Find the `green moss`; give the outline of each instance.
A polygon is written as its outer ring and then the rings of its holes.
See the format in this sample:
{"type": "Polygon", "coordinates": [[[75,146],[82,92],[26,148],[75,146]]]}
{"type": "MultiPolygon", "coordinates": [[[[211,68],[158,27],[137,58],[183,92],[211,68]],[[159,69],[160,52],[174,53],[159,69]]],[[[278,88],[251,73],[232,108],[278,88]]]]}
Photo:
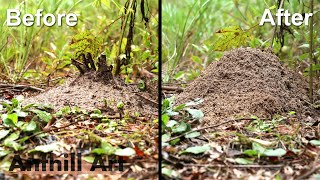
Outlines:
{"type": "Polygon", "coordinates": [[[83,54],[87,55],[89,53],[91,54],[93,59],[95,60],[99,55],[101,53],[102,47],[102,39],[95,36],[89,31],[88,30],[81,33],[77,34],[73,37],[71,42],[70,44],[70,48],[73,52],[72,59],[81,60],[80,56],[83,54]]]}

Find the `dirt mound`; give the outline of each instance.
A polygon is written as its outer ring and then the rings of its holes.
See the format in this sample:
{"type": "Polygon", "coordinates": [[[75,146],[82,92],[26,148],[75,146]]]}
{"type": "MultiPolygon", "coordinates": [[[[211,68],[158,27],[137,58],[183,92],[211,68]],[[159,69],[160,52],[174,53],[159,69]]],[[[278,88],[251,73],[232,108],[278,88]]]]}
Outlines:
{"type": "Polygon", "coordinates": [[[269,117],[277,113],[286,113],[290,111],[296,111],[298,115],[310,115],[311,110],[308,106],[308,90],[304,88],[308,87],[302,76],[298,74],[293,73],[282,66],[277,56],[271,53],[262,51],[257,49],[247,48],[239,48],[226,53],[219,61],[213,63],[195,80],[177,97],[177,103],[184,103],[197,98],[201,98],[205,101],[200,105],[200,109],[205,113],[205,123],[216,123],[226,118],[233,118],[239,116],[247,116],[254,115],[262,117],[269,117]]]}
{"type": "Polygon", "coordinates": [[[50,89],[47,91],[36,96],[25,99],[24,104],[31,103],[51,104],[58,110],[65,106],[77,106],[80,108],[88,110],[93,110],[98,108],[108,110],[110,114],[114,114],[117,109],[117,103],[121,101],[124,103],[124,111],[128,110],[130,113],[139,112],[143,116],[157,115],[157,100],[157,96],[153,96],[149,93],[140,91],[135,85],[127,85],[120,79],[116,78],[107,83],[104,81],[98,81],[96,77],[96,72],[92,72],[75,78],[66,79],[63,85],[50,89]],[[107,102],[108,106],[105,106],[105,102],[107,102]]]}

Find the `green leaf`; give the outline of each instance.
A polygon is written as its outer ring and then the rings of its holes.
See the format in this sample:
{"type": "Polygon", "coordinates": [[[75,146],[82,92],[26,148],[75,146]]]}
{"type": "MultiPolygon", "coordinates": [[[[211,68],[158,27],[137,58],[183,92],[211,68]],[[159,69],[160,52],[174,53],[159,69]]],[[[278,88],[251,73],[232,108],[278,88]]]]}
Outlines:
{"type": "Polygon", "coordinates": [[[89,156],[86,156],[82,157],[83,160],[87,162],[92,163],[94,162],[95,157],[89,156]]]}
{"type": "Polygon", "coordinates": [[[9,142],[14,141],[18,139],[20,135],[20,131],[16,131],[12,133],[4,140],[5,145],[8,141],[9,142]]]}
{"type": "Polygon", "coordinates": [[[91,153],[98,154],[98,155],[105,154],[110,155],[114,154],[114,153],[116,150],[110,143],[103,141],[101,143],[101,148],[97,148],[91,151],[91,153]]]}
{"type": "Polygon", "coordinates": [[[320,146],[320,140],[311,140],[310,142],[311,144],[316,146],[320,146]]]}
{"type": "Polygon", "coordinates": [[[165,168],[162,168],[162,174],[167,176],[171,178],[175,178],[179,177],[179,175],[177,171],[167,168],[163,167],[165,168]]]}
{"type": "Polygon", "coordinates": [[[250,150],[246,150],[243,152],[245,155],[252,156],[257,156],[259,154],[256,150],[248,149],[250,150]]]}
{"type": "Polygon", "coordinates": [[[186,131],[187,129],[187,124],[183,122],[181,122],[177,127],[172,130],[173,132],[177,133],[181,133],[186,131]]]}
{"type": "Polygon", "coordinates": [[[131,148],[128,147],[124,149],[117,149],[114,154],[118,156],[131,156],[135,155],[135,150],[131,148]]]}
{"type": "Polygon", "coordinates": [[[167,124],[170,118],[167,114],[163,114],[161,117],[162,121],[164,125],[168,125],[167,124]]]}
{"type": "Polygon", "coordinates": [[[35,115],[36,113],[38,117],[42,120],[46,122],[49,122],[52,118],[51,114],[47,112],[36,109],[32,110],[33,113],[34,111],[35,115]]]}
{"type": "Polygon", "coordinates": [[[202,64],[202,62],[201,58],[200,58],[197,56],[192,56],[191,59],[196,63],[200,65],[202,64]]]}
{"type": "Polygon", "coordinates": [[[14,98],[12,98],[11,103],[12,101],[12,105],[14,108],[18,107],[19,103],[18,99],[14,98]]]}
{"type": "Polygon", "coordinates": [[[170,120],[167,124],[166,126],[170,128],[171,128],[178,123],[178,122],[174,120],[170,120]]]}
{"type": "Polygon", "coordinates": [[[37,151],[46,153],[51,152],[58,149],[58,147],[56,143],[51,143],[53,144],[44,145],[40,145],[35,147],[35,149],[29,151],[29,153],[31,152],[35,152],[37,151]]]}
{"type": "Polygon", "coordinates": [[[186,105],[185,104],[181,104],[181,105],[175,107],[174,110],[175,111],[177,112],[178,111],[182,110],[186,105]]]}
{"type": "Polygon", "coordinates": [[[18,116],[19,117],[25,117],[29,114],[19,109],[16,109],[14,110],[18,116]]]}
{"type": "Polygon", "coordinates": [[[17,124],[18,119],[18,115],[15,113],[11,113],[13,114],[2,114],[2,115],[1,117],[4,123],[4,125],[9,126],[15,126],[16,122],[17,124]]]}
{"type": "Polygon", "coordinates": [[[21,129],[24,131],[30,132],[35,130],[37,127],[37,123],[33,120],[29,122],[28,125],[21,129]]]}
{"type": "Polygon", "coordinates": [[[0,157],[3,157],[13,152],[9,150],[7,150],[1,149],[0,152],[0,157]]]}
{"type": "Polygon", "coordinates": [[[185,138],[194,138],[200,136],[201,134],[201,133],[197,131],[195,132],[190,133],[186,135],[185,134],[185,138]]]}
{"type": "Polygon", "coordinates": [[[256,151],[260,154],[263,154],[266,149],[258,143],[253,142],[252,145],[252,149],[256,151]]]}
{"type": "Polygon", "coordinates": [[[21,145],[18,143],[14,141],[9,141],[4,143],[5,146],[13,148],[15,151],[19,151],[19,150],[23,149],[21,145]]]}
{"type": "Polygon", "coordinates": [[[119,103],[118,101],[117,108],[117,109],[121,109],[120,110],[124,108],[124,104],[121,100],[119,103]]]}
{"type": "Polygon", "coordinates": [[[253,164],[253,161],[248,159],[242,158],[236,158],[235,161],[236,163],[245,165],[252,164],[253,164]]]}
{"type": "Polygon", "coordinates": [[[198,154],[203,153],[211,149],[209,145],[202,145],[204,146],[200,146],[190,147],[180,153],[189,153],[198,154]]]}
{"type": "Polygon", "coordinates": [[[194,119],[198,119],[199,120],[203,118],[204,116],[203,112],[200,110],[187,108],[186,110],[187,110],[190,115],[191,113],[191,115],[194,119]]]}
{"type": "Polygon", "coordinates": [[[264,155],[271,157],[280,157],[286,154],[286,150],[282,149],[283,148],[279,148],[274,150],[272,149],[266,149],[268,150],[264,151],[264,155]]]}
{"type": "Polygon", "coordinates": [[[2,139],[8,135],[10,131],[11,130],[1,130],[0,133],[0,139],[2,139]]]}

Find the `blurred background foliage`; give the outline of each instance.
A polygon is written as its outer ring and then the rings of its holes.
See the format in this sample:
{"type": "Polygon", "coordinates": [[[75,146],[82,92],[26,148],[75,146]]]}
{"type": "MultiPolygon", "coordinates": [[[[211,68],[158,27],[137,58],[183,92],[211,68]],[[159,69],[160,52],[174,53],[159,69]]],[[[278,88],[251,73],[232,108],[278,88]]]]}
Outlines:
{"type": "MultiPolygon", "coordinates": [[[[244,31],[249,30],[249,36],[243,46],[244,47],[263,48],[270,47],[275,28],[268,23],[263,26],[258,26],[265,9],[270,9],[274,15],[277,10],[278,0],[186,0],[180,1],[162,0],[162,17],[162,50],[163,74],[162,79],[164,83],[183,83],[192,80],[200,75],[201,71],[208,66],[211,62],[216,61],[223,55],[223,51],[216,51],[214,47],[218,38],[218,31],[225,28],[238,26],[244,31]]],[[[275,39],[273,46],[273,50],[280,58],[282,63],[302,73],[306,74],[309,66],[309,48],[310,32],[308,26],[302,25],[298,27],[290,26],[290,31],[284,31],[284,47],[275,39]]],[[[320,18],[319,14],[320,6],[320,0],[314,0],[314,23],[313,34],[314,58],[316,62],[319,61],[320,46],[320,36],[319,32],[320,26],[320,18]]],[[[288,9],[291,14],[296,13],[310,13],[310,0],[284,0],[283,8],[288,9]]],[[[312,70],[320,70],[317,65],[312,70]]]]}
{"type": "MultiPolygon", "coordinates": [[[[121,23],[124,11],[125,0],[23,0],[16,0],[10,1],[4,0],[0,0],[0,17],[1,21],[0,32],[0,76],[3,81],[9,83],[31,83],[40,86],[45,86],[59,82],[61,79],[76,72],[76,68],[72,66],[70,58],[73,55],[69,45],[74,36],[88,30],[95,36],[102,39],[103,44],[103,49],[101,53],[105,53],[109,64],[114,64],[114,52],[113,50],[120,38],[121,23]],[[39,27],[34,26],[28,27],[21,25],[17,27],[8,27],[6,24],[6,11],[11,8],[19,9],[21,13],[21,17],[25,14],[35,14],[37,9],[43,9],[42,14],[50,13],[55,15],[72,13],[79,14],[77,26],[72,27],[68,27],[65,23],[60,27],[56,25],[49,27],[43,25],[39,27]]],[[[142,19],[141,14],[137,13],[134,34],[131,59],[128,65],[121,69],[122,75],[126,77],[127,82],[131,82],[135,78],[137,66],[152,72],[157,72],[158,52],[158,37],[157,33],[158,23],[158,3],[156,0],[148,1],[146,10],[150,21],[146,27],[142,19]]]]}

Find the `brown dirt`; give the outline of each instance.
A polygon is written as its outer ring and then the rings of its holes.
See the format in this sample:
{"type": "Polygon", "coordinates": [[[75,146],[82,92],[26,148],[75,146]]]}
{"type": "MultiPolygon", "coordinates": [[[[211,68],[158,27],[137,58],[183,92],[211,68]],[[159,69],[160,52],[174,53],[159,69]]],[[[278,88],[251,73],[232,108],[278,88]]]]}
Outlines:
{"type": "Polygon", "coordinates": [[[299,116],[305,117],[313,114],[314,112],[309,106],[308,90],[306,82],[303,77],[286,69],[280,62],[277,56],[269,52],[250,48],[239,48],[226,53],[220,60],[209,65],[205,71],[185,89],[183,93],[179,94],[177,98],[177,103],[185,103],[196,98],[201,98],[205,100],[202,104],[197,106],[204,112],[205,116],[204,120],[205,124],[213,124],[222,121],[227,118],[234,118],[238,116],[248,116],[255,115],[261,117],[270,117],[277,113],[286,113],[290,111],[296,111],[299,116]]]}
{"type": "MultiPolygon", "coordinates": [[[[124,103],[124,111],[128,110],[130,113],[139,112],[143,116],[157,116],[157,97],[147,92],[142,92],[134,85],[126,85],[120,78],[116,78],[107,83],[103,80],[98,80],[96,72],[90,72],[76,78],[68,78],[63,85],[52,88],[41,94],[25,99],[23,103],[51,104],[57,110],[65,106],[76,106],[82,109],[93,110],[98,108],[108,110],[110,114],[115,114],[116,112],[117,103],[121,101],[124,103]],[[108,108],[105,107],[104,102],[104,98],[108,103],[108,108]]],[[[154,93],[157,92],[155,88],[154,93]]]]}

